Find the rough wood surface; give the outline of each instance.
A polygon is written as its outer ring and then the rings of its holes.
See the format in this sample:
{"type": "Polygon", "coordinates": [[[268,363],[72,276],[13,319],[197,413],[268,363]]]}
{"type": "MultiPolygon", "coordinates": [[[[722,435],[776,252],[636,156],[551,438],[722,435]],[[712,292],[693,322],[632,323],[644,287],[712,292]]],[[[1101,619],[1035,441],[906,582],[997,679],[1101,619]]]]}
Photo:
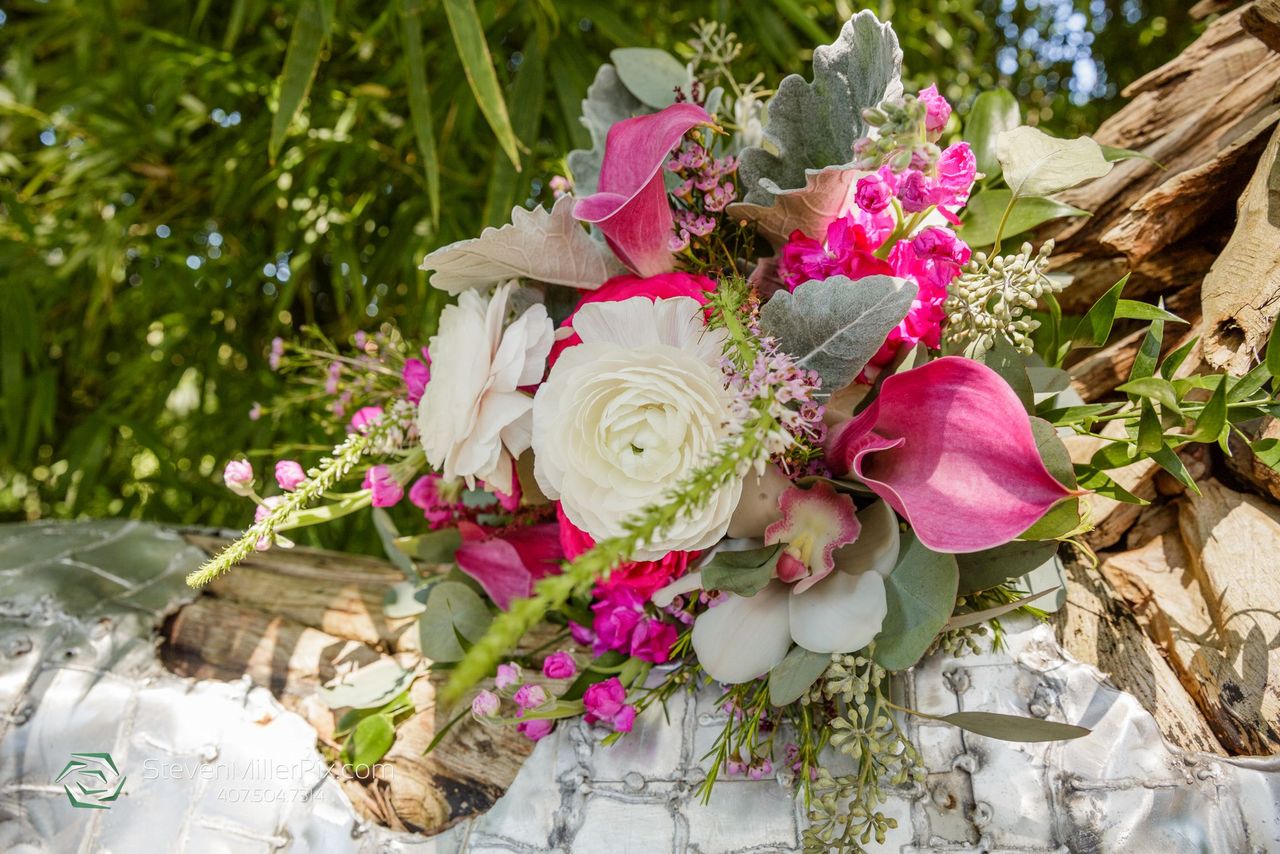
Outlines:
{"type": "MultiPolygon", "coordinates": [[[[302,548],[257,553],[234,571],[210,585],[203,595],[171,617],[166,626],[161,658],[171,670],[187,677],[232,680],[246,678],[272,691],[282,704],[306,718],[317,730],[323,743],[336,753],[336,714],[317,698],[316,689],[342,673],[388,657],[424,674],[413,683],[410,693],[416,713],[397,727],[397,740],[373,776],[349,774],[340,781],[351,800],[363,814],[390,827],[433,833],[469,815],[483,812],[506,790],[533,745],[511,727],[483,727],[465,717],[431,754],[423,754],[435,735],[457,712],[437,708],[434,695],[443,677],[429,673],[419,653],[415,618],[386,619],[381,607],[386,589],[405,577],[385,561],[302,548]]],[[[187,539],[212,554],[226,544],[219,538],[191,535],[187,539]]],[[[525,650],[544,644],[554,635],[540,630],[526,640],[525,650]]]]}
{"type": "MultiPolygon", "coordinates": [[[[1228,469],[1255,492],[1280,503],[1280,472],[1268,466],[1256,457],[1250,448],[1249,442],[1236,433],[1232,433],[1229,446],[1232,453],[1224,459],[1228,469]]],[[[1280,440],[1280,419],[1266,418],[1244,427],[1244,432],[1250,441],[1271,439],[1280,440]]]]}
{"type": "Polygon", "coordinates": [[[1260,0],[1244,11],[1242,20],[1244,28],[1254,36],[1266,44],[1274,51],[1280,51],[1280,0],[1260,0]]]}
{"type": "Polygon", "coordinates": [[[1201,298],[1205,332],[1204,355],[1210,365],[1238,374],[1246,372],[1256,360],[1256,354],[1264,348],[1280,312],[1280,141],[1280,129],[1273,134],[1238,205],[1236,230],[1203,282],[1201,298]]]}
{"type": "Polygon", "coordinates": [[[1133,271],[1129,296],[1153,295],[1200,282],[1233,228],[1232,208],[1256,166],[1257,149],[1277,119],[1277,85],[1280,81],[1280,56],[1243,27],[1247,6],[1224,13],[1179,57],[1135,82],[1124,91],[1132,100],[1093,134],[1100,142],[1140,151],[1151,158],[1120,161],[1108,176],[1063,195],[1066,200],[1094,213],[1091,217],[1074,220],[1054,235],[1064,250],[1055,262],[1077,279],[1062,295],[1065,311],[1082,312],[1127,269],[1133,271]]]}

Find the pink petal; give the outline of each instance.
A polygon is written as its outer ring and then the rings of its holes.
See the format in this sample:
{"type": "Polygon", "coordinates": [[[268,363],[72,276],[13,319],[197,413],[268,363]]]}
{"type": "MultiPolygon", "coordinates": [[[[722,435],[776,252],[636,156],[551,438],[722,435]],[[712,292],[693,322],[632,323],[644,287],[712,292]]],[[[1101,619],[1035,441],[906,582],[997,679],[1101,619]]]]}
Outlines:
{"type": "Polygon", "coordinates": [[[907,520],[922,543],[934,551],[953,553],[977,552],[1009,542],[1025,531],[1059,501],[1073,494],[1047,471],[1037,449],[1029,419],[1012,388],[993,371],[980,363],[959,357],[945,357],[886,379],[875,402],[843,427],[829,445],[828,460],[838,473],[852,472],[907,520]]]}
{"type": "Polygon", "coordinates": [[[507,610],[513,600],[531,595],[534,581],[557,571],[562,554],[559,544],[558,526],[551,524],[518,528],[499,535],[491,535],[473,523],[463,522],[458,526],[463,535],[463,543],[456,552],[455,559],[460,569],[476,580],[500,609],[507,610]]]}
{"type": "Polygon", "coordinates": [[[640,276],[650,276],[673,270],[673,265],[668,243],[672,231],[673,217],[664,186],[662,168],[668,154],[691,128],[700,124],[712,124],[712,118],[696,104],[680,103],[671,105],[660,112],[616,122],[609,130],[597,193],[577,201],[573,213],[577,219],[596,224],[619,259],[640,276]]]}
{"type": "Polygon", "coordinates": [[[777,565],[777,577],[785,582],[797,582],[795,593],[804,592],[835,569],[834,552],[836,548],[853,542],[858,536],[860,529],[853,500],[847,495],[837,493],[829,484],[819,483],[808,489],[793,487],[782,493],[780,504],[782,518],[768,527],[763,535],[766,545],[784,542],[787,546],[777,565]]]}

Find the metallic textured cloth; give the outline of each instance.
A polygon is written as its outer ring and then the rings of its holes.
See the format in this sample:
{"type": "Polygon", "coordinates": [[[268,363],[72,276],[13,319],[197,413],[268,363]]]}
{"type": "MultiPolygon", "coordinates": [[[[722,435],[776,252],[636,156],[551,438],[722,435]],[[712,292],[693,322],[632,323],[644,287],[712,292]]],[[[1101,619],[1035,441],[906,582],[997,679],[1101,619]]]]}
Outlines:
{"type": "MultiPolygon", "coordinates": [[[[161,617],[190,597],[181,579],[203,556],[171,532],[138,523],[102,522],[0,527],[0,850],[14,852],[430,852],[434,854],[517,852],[760,854],[797,850],[804,814],[787,787],[775,780],[724,779],[705,806],[694,796],[721,719],[713,691],[681,698],[642,717],[634,733],[609,749],[581,722],[566,724],[540,743],[509,791],[489,813],[430,840],[360,822],[315,748],[315,733],[301,718],[281,708],[267,691],[247,684],[184,680],[166,672],[155,659],[154,630],[161,617]],[[73,753],[108,753],[124,786],[107,808],[74,808],[68,798],[78,772],[66,772],[73,753]]],[[[910,675],[907,700],[923,712],[983,710],[1077,722],[1094,729],[1091,737],[1064,743],[1014,744],[973,736],[939,723],[911,720],[912,734],[928,768],[926,783],[898,790],[885,809],[899,821],[884,851],[1113,852],[1280,852],[1280,759],[1232,760],[1171,750],[1136,699],[1109,686],[1097,670],[1066,658],[1048,626],[1016,621],[1003,651],[967,657],[933,656],[910,675]]]]}

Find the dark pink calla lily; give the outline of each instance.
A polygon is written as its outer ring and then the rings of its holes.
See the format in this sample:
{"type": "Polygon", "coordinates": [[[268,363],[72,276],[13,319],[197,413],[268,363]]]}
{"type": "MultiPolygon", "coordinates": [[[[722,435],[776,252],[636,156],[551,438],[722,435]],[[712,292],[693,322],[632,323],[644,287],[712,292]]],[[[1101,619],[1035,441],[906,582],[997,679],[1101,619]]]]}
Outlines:
{"type": "Polygon", "coordinates": [[[546,576],[558,573],[563,556],[559,538],[559,526],[555,524],[542,524],[511,529],[500,533],[492,532],[465,520],[458,525],[463,542],[454,555],[458,567],[479,582],[491,599],[503,610],[507,610],[512,600],[531,596],[534,582],[546,576]]]}
{"type": "Polygon", "coordinates": [[[1007,543],[1025,531],[1059,501],[1075,494],[1049,474],[1037,449],[1028,415],[1013,390],[991,369],[967,358],[945,357],[885,379],[876,400],[829,439],[827,460],[837,474],[853,473],[908,521],[921,542],[934,551],[952,553],[976,552],[1007,543]]]}
{"type": "Polygon", "coordinates": [[[668,155],[690,129],[700,124],[712,124],[712,119],[701,106],[678,102],[657,113],[616,122],[608,132],[597,193],[579,200],[572,213],[577,219],[597,225],[618,258],[640,276],[652,276],[675,269],[668,245],[672,235],[673,217],[664,186],[662,169],[668,155]]]}

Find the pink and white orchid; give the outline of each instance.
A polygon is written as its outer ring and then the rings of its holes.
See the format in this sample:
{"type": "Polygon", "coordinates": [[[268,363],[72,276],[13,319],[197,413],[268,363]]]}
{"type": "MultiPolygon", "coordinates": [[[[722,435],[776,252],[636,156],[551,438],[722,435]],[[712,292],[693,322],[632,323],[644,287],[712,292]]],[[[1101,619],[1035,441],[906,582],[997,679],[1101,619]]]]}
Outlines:
{"type": "Polygon", "coordinates": [[[782,494],[779,506],[783,516],[765,530],[765,545],[787,544],[778,560],[776,574],[781,581],[795,584],[795,592],[802,594],[835,570],[834,553],[837,547],[849,544],[857,538],[860,529],[852,499],[847,495],[838,493],[827,483],[819,483],[810,489],[790,488],[782,494]]]}
{"type": "Polygon", "coordinates": [[[1039,453],[1028,416],[1016,394],[1000,376],[983,364],[959,357],[945,357],[886,378],[875,401],[828,438],[827,460],[836,474],[852,473],[906,519],[924,545],[937,552],[962,553],[981,551],[1010,542],[1024,532],[1058,502],[1076,493],[1059,483],[1046,468],[1039,453]]]}
{"type": "Polygon", "coordinates": [[[674,220],[665,189],[662,169],[668,155],[690,129],[701,124],[712,124],[712,118],[701,106],[678,102],[655,114],[640,116],[615,123],[608,132],[597,193],[579,200],[572,213],[577,219],[597,225],[616,255],[626,266],[641,276],[651,276],[670,271],[674,268],[669,246],[674,220]]]}
{"type": "MultiPolygon", "coordinates": [[[[833,552],[833,571],[806,588],[775,579],[750,598],[726,592],[724,601],[696,617],[691,641],[701,667],[715,680],[733,685],[761,677],[782,661],[794,643],[815,653],[840,653],[861,650],[878,635],[887,612],[885,580],[896,565],[900,547],[897,517],[883,501],[877,501],[853,517],[851,513],[837,525],[846,532],[851,524],[858,530],[857,539],[833,552]]],[[[826,527],[832,517],[817,510],[793,521],[794,530],[802,535],[826,540],[841,538],[826,527]],[[812,525],[816,530],[800,531],[812,525]]],[[[701,572],[680,578],[654,595],[652,601],[660,607],[668,606],[675,597],[702,587],[701,572]]]]}

